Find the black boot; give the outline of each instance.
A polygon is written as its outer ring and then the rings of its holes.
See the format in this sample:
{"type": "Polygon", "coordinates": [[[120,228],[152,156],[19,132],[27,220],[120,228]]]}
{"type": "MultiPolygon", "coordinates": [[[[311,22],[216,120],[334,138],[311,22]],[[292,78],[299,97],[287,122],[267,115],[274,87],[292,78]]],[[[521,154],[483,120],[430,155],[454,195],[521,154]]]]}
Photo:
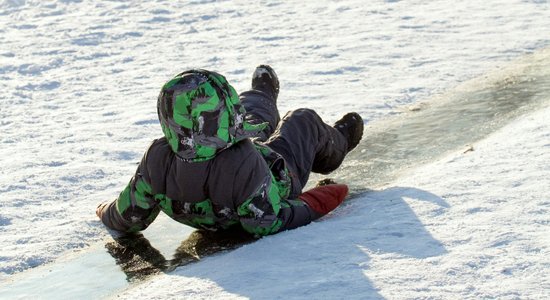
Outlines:
{"type": "Polygon", "coordinates": [[[345,114],[341,119],[337,121],[333,127],[343,134],[346,139],[348,143],[347,152],[351,151],[352,149],[356,147],[362,138],[364,126],[363,120],[361,116],[354,112],[345,114]]]}
{"type": "Polygon", "coordinates": [[[279,91],[279,81],[277,76],[274,70],[268,65],[261,65],[256,68],[254,73],[252,77],[252,89],[257,90],[264,92],[273,98],[276,103],[279,91]]]}

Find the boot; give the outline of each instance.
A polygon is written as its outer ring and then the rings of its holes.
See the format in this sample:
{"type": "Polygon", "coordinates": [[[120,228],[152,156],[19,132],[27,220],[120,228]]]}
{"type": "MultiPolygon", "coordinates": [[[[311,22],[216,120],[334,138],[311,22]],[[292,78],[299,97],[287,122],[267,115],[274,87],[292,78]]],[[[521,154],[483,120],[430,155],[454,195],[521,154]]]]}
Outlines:
{"type": "Polygon", "coordinates": [[[254,73],[252,77],[252,89],[261,91],[266,93],[272,97],[276,103],[279,91],[279,81],[277,76],[274,70],[268,65],[261,65],[256,68],[254,73]]]}
{"type": "Polygon", "coordinates": [[[343,116],[340,120],[336,121],[335,125],[333,127],[342,134],[343,134],[346,139],[348,143],[347,151],[349,152],[356,147],[362,138],[363,132],[364,127],[363,120],[360,115],[354,112],[352,112],[343,116]]]}

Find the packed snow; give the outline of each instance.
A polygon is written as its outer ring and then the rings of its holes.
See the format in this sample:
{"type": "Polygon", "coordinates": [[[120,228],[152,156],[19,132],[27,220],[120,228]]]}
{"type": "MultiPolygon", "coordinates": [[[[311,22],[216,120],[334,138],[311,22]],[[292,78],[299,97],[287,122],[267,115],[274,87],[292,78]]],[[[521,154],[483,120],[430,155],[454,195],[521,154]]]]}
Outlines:
{"type": "MultiPolygon", "coordinates": [[[[301,107],[313,108],[330,124],[347,111],[358,111],[368,123],[376,123],[404,107],[454,89],[458,84],[509,65],[513,60],[549,46],[550,6],[547,1],[360,1],[99,1],[73,0],[46,1],[0,0],[0,280],[8,282],[15,274],[89,248],[110,237],[93,212],[98,203],[114,199],[129,180],[150,141],[162,135],[156,115],[156,97],[161,85],[177,73],[194,66],[219,71],[240,91],[247,90],[254,67],[264,62],[273,65],[281,80],[280,112],[301,107]]],[[[549,213],[550,109],[545,108],[520,118],[473,146],[474,151],[453,153],[409,173],[382,188],[351,201],[322,220],[302,228],[281,233],[154,278],[114,296],[125,298],[342,298],[467,298],[542,299],[550,297],[549,213]]]]}

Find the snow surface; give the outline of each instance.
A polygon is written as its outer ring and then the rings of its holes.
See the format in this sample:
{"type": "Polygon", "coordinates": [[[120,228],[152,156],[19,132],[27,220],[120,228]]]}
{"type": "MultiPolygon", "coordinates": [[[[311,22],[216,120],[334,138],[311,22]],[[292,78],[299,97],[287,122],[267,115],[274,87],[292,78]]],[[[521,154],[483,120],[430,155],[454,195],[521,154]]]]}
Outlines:
{"type": "MultiPolygon", "coordinates": [[[[469,79],[504,66],[513,59],[550,45],[550,7],[547,1],[356,1],[100,1],[70,0],[48,1],[2,0],[0,6],[0,278],[7,279],[13,274],[87,248],[109,236],[93,214],[97,203],[115,198],[130,178],[150,141],[161,135],[156,115],[156,97],[161,85],[173,75],[192,66],[221,71],[240,92],[247,88],[255,65],[268,62],[277,70],[281,82],[280,111],[304,107],[314,108],[330,123],[352,109],[373,123],[403,107],[448,90],[469,79]]],[[[550,132],[547,109],[523,118],[476,145],[473,152],[455,154],[420,169],[381,190],[347,204],[330,217],[300,229],[269,237],[230,253],[213,257],[126,291],[122,296],[197,298],[247,297],[258,298],[340,298],[343,294],[352,298],[546,298],[550,297],[548,228],[550,132]]]]}

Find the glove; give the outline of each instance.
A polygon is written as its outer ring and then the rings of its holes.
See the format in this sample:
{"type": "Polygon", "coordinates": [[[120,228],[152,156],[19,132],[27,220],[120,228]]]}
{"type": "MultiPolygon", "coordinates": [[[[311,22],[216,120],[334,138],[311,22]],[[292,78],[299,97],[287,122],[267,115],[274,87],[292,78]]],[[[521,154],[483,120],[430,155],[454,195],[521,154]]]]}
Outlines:
{"type": "MultiPolygon", "coordinates": [[[[126,225],[122,225],[119,223],[113,223],[113,219],[109,217],[111,216],[109,211],[110,207],[116,205],[114,201],[112,202],[107,202],[101,203],[97,206],[96,210],[96,214],[102,222],[106,227],[107,231],[111,234],[111,236],[115,238],[120,237],[127,235],[127,234],[124,230],[126,227],[126,225]]],[[[111,207],[111,211],[113,210],[111,207]]]]}
{"type": "Polygon", "coordinates": [[[309,190],[299,195],[298,198],[307,204],[312,210],[321,215],[325,215],[334,209],[343,202],[348,193],[348,189],[347,185],[341,184],[329,184],[327,185],[319,186],[309,190]]]}

